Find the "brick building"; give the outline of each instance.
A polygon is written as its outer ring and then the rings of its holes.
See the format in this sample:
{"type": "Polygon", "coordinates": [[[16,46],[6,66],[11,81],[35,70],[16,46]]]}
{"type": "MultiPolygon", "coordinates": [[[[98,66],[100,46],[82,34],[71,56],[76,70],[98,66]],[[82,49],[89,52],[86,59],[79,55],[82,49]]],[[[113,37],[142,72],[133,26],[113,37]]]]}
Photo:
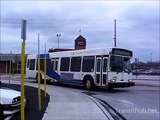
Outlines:
{"type": "Polygon", "coordinates": [[[11,65],[11,72],[14,73],[20,73],[21,65],[21,54],[0,54],[0,73],[9,73],[9,69],[11,65]]]}
{"type": "Polygon", "coordinates": [[[75,40],[75,45],[73,46],[75,46],[72,50],[72,48],[67,49],[69,48],[50,48],[48,52],[54,52],[67,51],[78,50],[82,49],[86,49],[86,39],[81,35],[79,35],[75,40]]]}

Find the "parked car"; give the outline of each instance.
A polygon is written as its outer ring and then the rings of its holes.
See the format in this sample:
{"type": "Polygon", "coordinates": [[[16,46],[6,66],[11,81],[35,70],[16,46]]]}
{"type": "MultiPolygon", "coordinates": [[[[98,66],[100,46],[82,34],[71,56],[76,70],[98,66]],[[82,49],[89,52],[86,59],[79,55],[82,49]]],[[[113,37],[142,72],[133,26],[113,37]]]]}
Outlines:
{"type": "MultiPolygon", "coordinates": [[[[0,100],[1,112],[1,114],[3,110],[3,115],[5,116],[13,114],[19,111],[20,111],[20,106],[21,104],[20,99],[21,93],[18,91],[12,89],[1,87],[0,88],[0,100]]],[[[26,104],[26,99],[24,99],[24,104],[26,104]]]]}
{"type": "Polygon", "coordinates": [[[160,70],[151,70],[147,72],[146,75],[160,75],[160,70]]]}
{"type": "Polygon", "coordinates": [[[141,71],[139,70],[132,70],[133,75],[140,75],[141,73],[141,71]]]}

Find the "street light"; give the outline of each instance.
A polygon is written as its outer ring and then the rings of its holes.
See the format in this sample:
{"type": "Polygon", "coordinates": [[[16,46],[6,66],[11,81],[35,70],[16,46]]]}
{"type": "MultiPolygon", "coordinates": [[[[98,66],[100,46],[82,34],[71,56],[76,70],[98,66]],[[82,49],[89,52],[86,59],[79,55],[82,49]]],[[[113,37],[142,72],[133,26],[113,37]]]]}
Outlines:
{"type": "Polygon", "coordinates": [[[60,34],[55,35],[58,37],[58,49],[59,47],[59,37],[62,35],[60,34]]]}
{"type": "Polygon", "coordinates": [[[152,61],[152,54],[154,53],[150,53],[151,57],[151,63],[152,61]]]}

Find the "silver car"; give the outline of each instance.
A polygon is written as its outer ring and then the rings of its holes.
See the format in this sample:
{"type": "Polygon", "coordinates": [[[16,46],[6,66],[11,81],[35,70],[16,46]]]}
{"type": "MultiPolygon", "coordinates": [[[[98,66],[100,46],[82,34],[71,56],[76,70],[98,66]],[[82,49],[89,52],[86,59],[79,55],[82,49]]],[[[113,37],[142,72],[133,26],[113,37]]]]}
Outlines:
{"type": "MultiPolygon", "coordinates": [[[[21,93],[18,91],[11,89],[1,87],[0,90],[0,103],[3,109],[3,114],[6,115],[10,115],[19,111],[20,109],[20,103],[21,105],[20,99],[21,93]]],[[[26,104],[26,99],[24,99],[24,103],[26,104]]]]}

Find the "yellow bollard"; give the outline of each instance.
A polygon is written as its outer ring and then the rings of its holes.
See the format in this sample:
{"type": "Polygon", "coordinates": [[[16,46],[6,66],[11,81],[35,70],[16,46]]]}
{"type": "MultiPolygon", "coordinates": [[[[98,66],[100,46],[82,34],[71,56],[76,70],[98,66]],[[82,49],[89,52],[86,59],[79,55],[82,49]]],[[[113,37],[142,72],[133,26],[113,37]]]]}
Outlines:
{"type": "Polygon", "coordinates": [[[40,59],[38,54],[38,107],[40,111],[41,109],[41,96],[40,83],[41,82],[40,79],[40,59]]]}
{"type": "Polygon", "coordinates": [[[46,59],[45,57],[44,64],[44,88],[45,94],[44,94],[46,98],[46,59]]]}
{"type": "Polygon", "coordinates": [[[22,44],[22,48],[21,59],[21,120],[24,120],[24,76],[25,62],[25,43],[23,40],[22,44]]]}
{"type": "Polygon", "coordinates": [[[21,113],[21,120],[24,120],[25,119],[24,110],[25,105],[24,104],[24,95],[25,97],[24,92],[25,92],[24,87],[25,72],[25,47],[26,33],[26,23],[27,21],[22,19],[22,25],[21,29],[22,27],[21,32],[21,38],[23,41],[22,42],[21,57],[21,109],[20,107],[21,113]]]}
{"type": "Polygon", "coordinates": [[[45,90],[44,94],[45,98],[46,96],[46,43],[45,46],[45,52],[44,65],[44,92],[45,90]]]}
{"type": "Polygon", "coordinates": [[[40,72],[40,49],[39,51],[40,46],[39,43],[40,45],[39,40],[39,32],[38,35],[38,57],[37,55],[38,61],[38,109],[41,110],[41,92],[40,87],[41,89],[40,82],[41,82],[40,79],[41,79],[40,72]]]}
{"type": "Polygon", "coordinates": [[[9,70],[9,83],[10,85],[11,75],[11,61],[10,59],[9,70]]]}

